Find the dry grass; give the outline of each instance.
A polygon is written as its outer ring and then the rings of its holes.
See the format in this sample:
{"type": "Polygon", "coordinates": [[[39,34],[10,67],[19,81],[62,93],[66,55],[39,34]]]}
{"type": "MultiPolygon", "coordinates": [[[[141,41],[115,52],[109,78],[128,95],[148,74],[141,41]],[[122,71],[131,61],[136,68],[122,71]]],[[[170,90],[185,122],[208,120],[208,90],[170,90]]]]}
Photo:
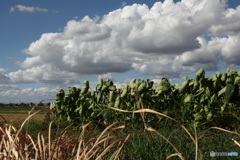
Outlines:
{"type": "Polygon", "coordinates": [[[116,151],[112,154],[111,159],[118,159],[121,150],[128,137],[125,139],[121,139],[115,135],[111,134],[109,131],[110,128],[117,124],[113,124],[104,130],[100,135],[86,139],[84,135],[87,125],[83,126],[83,130],[78,136],[74,135],[70,136],[66,132],[62,134],[58,135],[53,135],[49,132],[42,132],[37,135],[35,141],[33,135],[19,135],[17,129],[10,125],[5,126],[0,129],[1,136],[0,147],[0,159],[7,160],[11,159],[22,160],[55,160],[78,159],[78,160],[85,159],[83,160],[91,159],[98,160],[104,159],[104,157],[116,144],[116,151]]]}
{"type": "MultiPolygon", "coordinates": [[[[75,133],[70,132],[66,129],[61,133],[57,135],[51,134],[51,128],[53,124],[57,124],[57,122],[50,122],[48,131],[44,131],[40,132],[36,135],[31,135],[27,134],[23,135],[21,133],[23,127],[30,119],[41,111],[36,112],[31,114],[32,111],[30,111],[27,117],[21,125],[20,128],[16,128],[11,124],[6,123],[0,127],[0,160],[66,160],[71,160],[69,159],[78,160],[87,160],[118,159],[122,156],[124,156],[124,145],[131,135],[127,135],[125,138],[121,138],[115,131],[119,129],[124,128],[124,124],[120,122],[113,123],[112,125],[107,126],[101,133],[97,134],[94,131],[90,126],[91,122],[81,127],[79,132],[75,133]]],[[[195,145],[196,147],[195,160],[199,159],[199,155],[198,141],[211,129],[215,129],[234,134],[240,135],[239,133],[234,132],[230,131],[220,128],[216,127],[212,127],[205,131],[201,136],[197,137],[196,128],[195,126],[194,131],[194,136],[179,122],[172,118],[164,114],[155,111],[150,109],[145,109],[141,103],[142,107],[138,110],[134,111],[128,111],[115,108],[108,106],[108,108],[122,112],[135,113],[140,113],[143,119],[144,125],[146,130],[151,132],[155,132],[156,134],[164,139],[174,148],[175,152],[165,158],[169,160],[173,157],[178,156],[180,160],[184,160],[184,157],[172,143],[164,136],[146,124],[144,118],[144,113],[151,113],[159,115],[167,118],[175,122],[184,129],[186,133],[195,145]]],[[[240,144],[236,140],[232,139],[234,144],[240,153],[240,144]]],[[[0,115],[5,122],[7,122],[4,118],[0,115]]]]}
{"type": "Polygon", "coordinates": [[[93,130],[89,126],[91,122],[81,127],[81,130],[77,136],[76,133],[72,133],[66,130],[61,133],[57,135],[51,134],[51,127],[54,122],[49,123],[49,130],[40,132],[36,135],[28,135],[30,134],[21,135],[21,131],[26,122],[32,117],[39,112],[34,113],[29,115],[21,125],[19,129],[10,124],[6,124],[0,127],[0,159],[3,160],[64,160],[68,159],[87,160],[99,160],[104,159],[107,154],[110,159],[119,159],[122,149],[125,143],[129,137],[129,135],[124,139],[122,139],[115,133],[113,127],[119,128],[117,126],[122,123],[115,123],[111,125],[106,127],[99,135],[95,135],[93,130]],[[111,155],[108,154],[111,153],[111,155]]]}
{"type": "MultiPolygon", "coordinates": [[[[18,120],[23,120],[27,118],[28,116],[28,114],[1,114],[1,116],[5,118],[5,120],[9,123],[14,123],[20,121],[18,120]]],[[[46,117],[45,116],[44,114],[36,114],[34,117],[34,119],[38,120],[42,120],[46,117]]]]}

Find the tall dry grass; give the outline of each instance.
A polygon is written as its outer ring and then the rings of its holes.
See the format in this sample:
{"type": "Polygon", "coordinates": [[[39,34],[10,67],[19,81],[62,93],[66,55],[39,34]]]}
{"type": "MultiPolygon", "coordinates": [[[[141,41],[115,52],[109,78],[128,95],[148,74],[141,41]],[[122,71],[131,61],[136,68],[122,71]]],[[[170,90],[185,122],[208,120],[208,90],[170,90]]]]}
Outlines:
{"type": "MultiPolygon", "coordinates": [[[[28,135],[30,134],[22,135],[20,133],[22,128],[18,129],[11,125],[7,125],[1,126],[0,131],[0,159],[3,160],[53,160],[64,160],[68,159],[87,160],[99,160],[104,159],[105,155],[113,148],[116,148],[112,155],[111,155],[110,159],[119,159],[120,153],[123,147],[129,136],[124,139],[119,138],[111,129],[120,123],[115,123],[111,125],[106,128],[98,135],[94,135],[92,131],[88,127],[90,123],[87,124],[82,127],[82,131],[77,135],[69,135],[66,131],[61,134],[57,135],[51,134],[51,126],[53,122],[51,122],[49,126],[49,131],[41,132],[37,134],[35,138],[33,137],[36,135],[28,135]],[[91,136],[85,136],[87,132],[92,133],[91,136]]],[[[22,125],[24,125],[25,121],[22,125]]]]}
{"type": "MultiPolygon", "coordinates": [[[[131,134],[128,134],[125,138],[121,138],[117,133],[116,130],[124,128],[124,124],[119,121],[108,126],[101,132],[97,134],[94,131],[90,126],[91,122],[81,127],[79,133],[70,133],[67,129],[57,135],[51,134],[51,128],[55,121],[50,122],[48,131],[39,132],[37,135],[21,134],[24,125],[26,125],[30,118],[42,111],[38,111],[33,114],[31,109],[27,118],[23,122],[19,128],[14,127],[13,124],[6,123],[0,127],[0,159],[3,160],[71,160],[69,159],[78,160],[100,160],[108,158],[109,159],[121,159],[125,153],[124,146],[131,134]]],[[[198,137],[196,131],[196,126],[194,126],[194,135],[188,131],[186,127],[176,120],[166,115],[150,109],[144,109],[142,102],[139,110],[133,111],[123,110],[108,106],[108,108],[121,112],[136,113],[140,113],[144,123],[145,130],[152,132],[154,132],[172,146],[175,152],[165,158],[169,160],[173,157],[177,156],[179,159],[184,160],[184,156],[180,152],[166,137],[149,126],[147,124],[144,119],[144,113],[150,113],[159,115],[176,122],[179,126],[183,128],[196,147],[195,151],[195,160],[200,159],[204,159],[198,147],[199,140],[211,129],[215,129],[234,134],[240,135],[240,134],[217,127],[212,127],[206,130],[202,135],[198,137]]],[[[234,144],[239,152],[240,154],[240,144],[236,140],[232,139],[234,144]]],[[[4,117],[2,118],[5,122],[4,117]]]]}
{"type": "Polygon", "coordinates": [[[50,122],[48,131],[40,131],[37,135],[21,134],[24,125],[27,125],[28,120],[41,111],[38,111],[34,113],[29,112],[28,117],[24,120],[19,128],[14,127],[14,125],[6,123],[6,120],[1,116],[4,122],[0,127],[0,159],[3,160],[71,160],[69,159],[78,160],[99,160],[106,159],[106,155],[110,159],[120,159],[121,152],[126,142],[129,137],[129,135],[125,138],[121,138],[117,135],[115,130],[121,128],[122,123],[118,122],[106,127],[102,132],[98,134],[94,133],[94,131],[90,126],[91,122],[81,127],[79,132],[72,133],[67,129],[56,135],[51,133],[51,128],[55,121],[50,122]]]}

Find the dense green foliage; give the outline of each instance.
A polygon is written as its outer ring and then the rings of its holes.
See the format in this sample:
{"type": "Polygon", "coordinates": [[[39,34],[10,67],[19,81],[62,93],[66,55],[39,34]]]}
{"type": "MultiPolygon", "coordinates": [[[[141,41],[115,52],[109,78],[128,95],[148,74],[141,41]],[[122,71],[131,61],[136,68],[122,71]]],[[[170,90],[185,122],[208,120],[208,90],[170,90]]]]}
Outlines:
{"type": "MultiPolygon", "coordinates": [[[[104,81],[100,79],[94,91],[89,91],[89,81],[85,81],[82,89],[74,87],[70,87],[66,93],[62,90],[59,91],[56,96],[57,101],[55,103],[51,103],[51,108],[55,110],[56,117],[72,122],[74,124],[80,125],[93,120],[101,121],[110,124],[117,121],[124,121],[129,125],[134,124],[136,127],[143,123],[140,114],[124,113],[109,109],[105,106],[112,106],[120,109],[133,111],[145,107],[163,113],[177,120],[183,124],[193,124],[194,121],[199,127],[217,126],[232,129],[236,129],[240,115],[240,95],[239,91],[240,83],[240,71],[238,72],[232,69],[227,69],[227,73],[223,73],[217,72],[210,77],[206,78],[204,69],[200,69],[193,80],[186,77],[181,85],[174,85],[169,83],[168,79],[164,78],[154,87],[154,82],[147,79],[146,81],[133,79],[125,87],[117,89],[111,80],[104,81]]],[[[158,128],[159,122],[165,122],[166,119],[157,115],[146,113],[145,112],[144,117],[148,125],[158,128]]]]}
{"type": "MultiPolygon", "coordinates": [[[[163,138],[156,134],[151,132],[147,132],[143,130],[133,130],[131,136],[126,144],[126,149],[128,152],[128,157],[124,157],[123,159],[130,159],[149,160],[147,159],[156,160],[161,160],[176,152],[171,145],[167,142],[163,138]]],[[[231,139],[234,138],[239,140],[239,136],[227,133],[217,130],[212,130],[206,134],[203,138],[199,140],[198,144],[199,150],[198,155],[198,159],[201,160],[215,159],[218,160],[229,160],[236,159],[239,157],[225,157],[227,156],[219,157],[210,157],[210,151],[239,152],[233,144],[231,139]]],[[[170,126],[168,125],[163,125],[162,128],[164,129],[159,129],[158,132],[165,136],[176,147],[186,160],[191,160],[195,159],[195,150],[196,146],[195,145],[184,131],[177,125],[170,126]]],[[[197,136],[199,137],[204,131],[198,131],[197,136]]],[[[179,160],[179,157],[174,157],[170,160],[179,160]]],[[[124,130],[122,131],[127,133],[130,131],[124,130]]]]}

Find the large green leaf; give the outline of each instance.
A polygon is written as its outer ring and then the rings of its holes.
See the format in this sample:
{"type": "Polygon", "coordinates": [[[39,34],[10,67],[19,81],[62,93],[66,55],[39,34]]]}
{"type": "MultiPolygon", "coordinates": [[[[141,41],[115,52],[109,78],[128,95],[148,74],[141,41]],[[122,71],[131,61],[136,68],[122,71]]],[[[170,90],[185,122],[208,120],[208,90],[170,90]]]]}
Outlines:
{"type": "Polygon", "coordinates": [[[221,89],[218,93],[218,97],[225,93],[226,91],[226,85],[225,87],[221,89]]]}
{"type": "Polygon", "coordinates": [[[240,86],[240,76],[236,77],[235,78],[234,85],[236,85],[240,86]]]}
{"type": "Polygon", "coordinates": [[[196,121],[198,121],[202,119],[202,117],[200,113],[196,113],[194,114],[193,114],[195,122],[196,121]]]}
{"type": "Polygon", "coordinates": [[[227,73],[222,73],[221,80],[223,82],[225,82],[227,79],[227,73]]]}
{"type": "Polygon", "coordinates": [[[98,116],[102,115],[104,118],[105,119],[107,119],[107,116],[110,110],[111,109],[106,108],[108,109],[103,109],[103,110],[99,112],[98,116]]]}
{"type": "Polygon", "coordinates": [[[229,102],[232,95],[234,91],[235,87],[235,86],[231,84],[227,84],[226,88],[225,97],[226,101],[229,102]]]}
{"type": "Polygon", "coordinates": [[[185,103],[193,102],[192,101],[192,94],[189,94],[185,97],[184,102],[185,103]]]}
{"type": "Polygon", "coordinates": [[[186,77],[183,83],[180,85],[179,92],[182,93],[186,90],[189,84],[190,80],[189,81],[188,77],[186,77]]]}
{"type": "Polygon", "coordinates": [[[200,68],[202,69],[199,69],[196,73],[196,75],[200,77],[201,78],[205,76],[205,72],[204,69],[200,68]]]}
{"type": "Polygon", "coordinates": [[[212,112],[210,111],[207,116],[207,121],[209,121],[212,117],[212,112]]]}

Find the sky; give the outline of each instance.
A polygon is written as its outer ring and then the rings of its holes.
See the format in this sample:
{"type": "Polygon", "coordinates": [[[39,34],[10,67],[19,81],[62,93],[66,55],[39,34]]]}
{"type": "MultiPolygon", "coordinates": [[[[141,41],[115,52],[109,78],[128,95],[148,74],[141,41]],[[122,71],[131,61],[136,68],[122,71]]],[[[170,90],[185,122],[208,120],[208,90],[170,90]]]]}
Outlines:
{"type": "Polygon", "coordinates": [[[111,0],[87,0],[74,0],[70,1],[62,0],[55,1],[45,0],[0,0],[0,103],[22,103],[37,102],[48,99],[54,99],[57,92],[62,88],[67,92],[67,88],[75,86],[81,88],[84,81],[89,80],[91,89],[94,90],[99,79],[111,79],[117,87],[122,87],[134,78],[143,80],[150,79],[156,83],[164,77],[169,79],[172,84],[181,84],[184,77],[194,78],[197,71],[201,68],[205,69],[207,77],[216,72],[225,72],[228,67],[239,72],[240,62],[240,0],[166,0],[159,1],[147,0],[131,0],[127,1],[111,0]]]}

